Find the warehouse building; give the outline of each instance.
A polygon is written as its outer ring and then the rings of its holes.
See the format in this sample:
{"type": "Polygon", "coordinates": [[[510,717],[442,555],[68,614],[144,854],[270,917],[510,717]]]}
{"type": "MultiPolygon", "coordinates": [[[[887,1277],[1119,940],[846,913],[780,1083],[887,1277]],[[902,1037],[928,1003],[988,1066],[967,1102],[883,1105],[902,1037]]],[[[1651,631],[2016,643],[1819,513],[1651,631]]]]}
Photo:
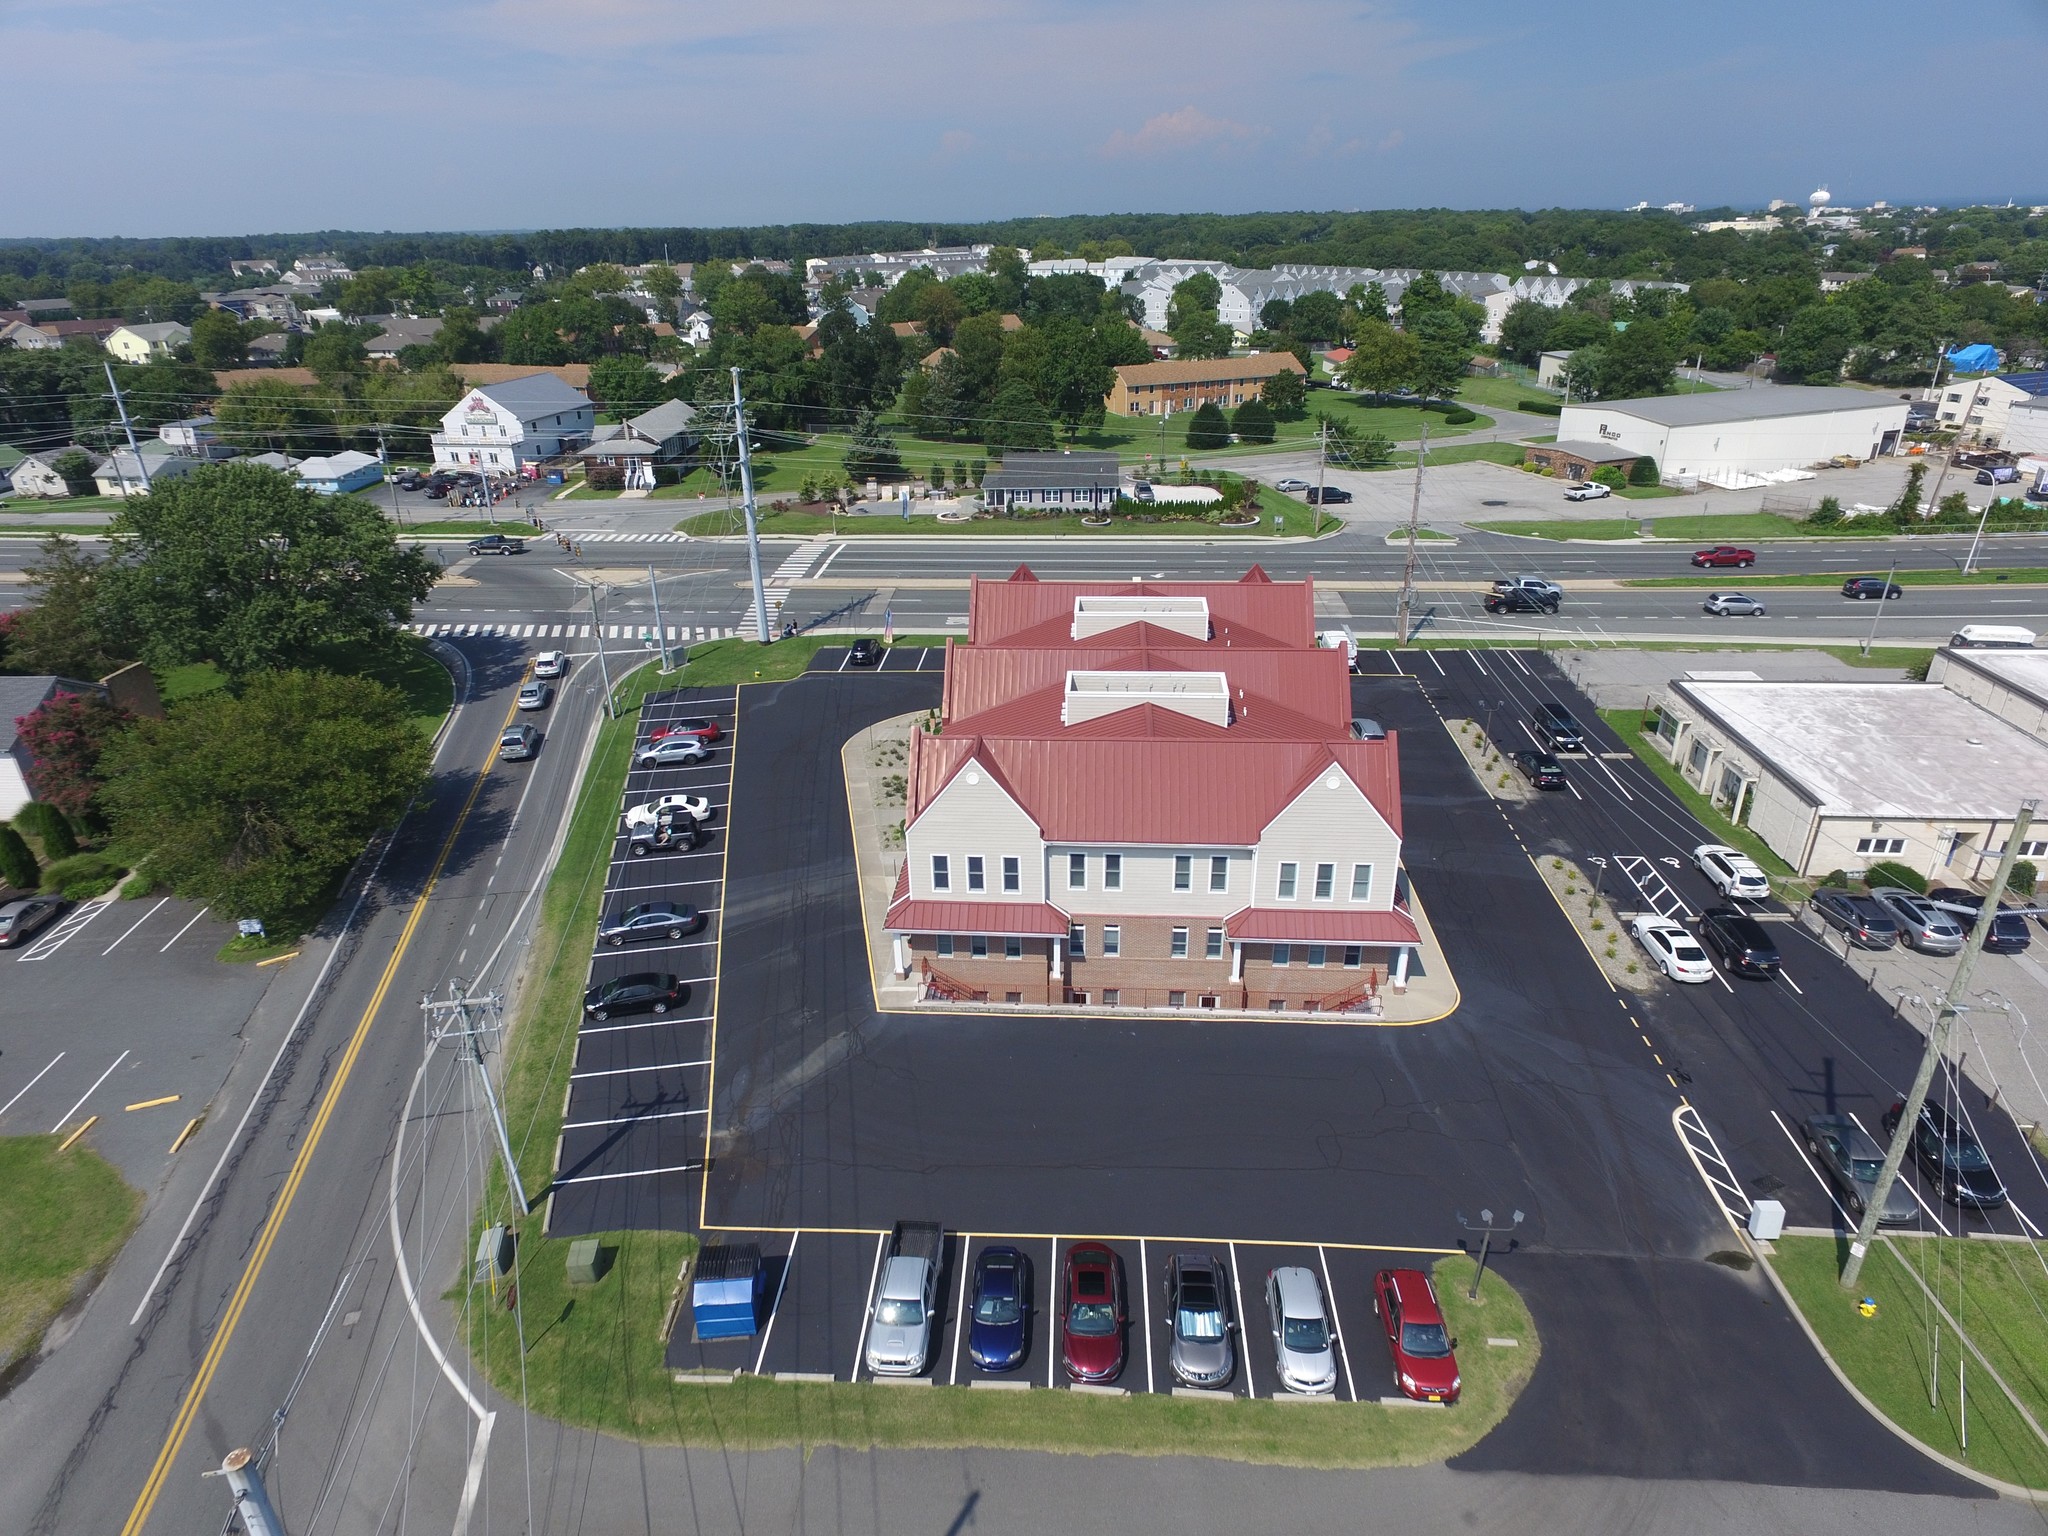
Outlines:
{"type": "Polygon", "coordinates": [[[1810,468],[1842,455],[1864,460],[1894,452],[1905,429],[1908,405],[1895,397],[1855,389],[1806,386],[1781,386],[1564,405],[1556,434],[1560,441],[1601,443],[1656,460],[1666,483],[1759,483],[1755,478],[1810,468]]]}

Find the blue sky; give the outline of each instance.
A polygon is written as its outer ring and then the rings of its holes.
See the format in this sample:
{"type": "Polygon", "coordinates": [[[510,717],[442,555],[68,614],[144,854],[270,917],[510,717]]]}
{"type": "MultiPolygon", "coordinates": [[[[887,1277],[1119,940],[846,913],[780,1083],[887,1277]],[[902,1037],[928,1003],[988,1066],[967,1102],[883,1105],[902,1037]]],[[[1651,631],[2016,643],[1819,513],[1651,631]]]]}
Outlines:
{"type": "Polygon", "coordinates": [[[1230,212],[1278,208],[1622,206],[1635,201],[1756,204],[1829,186],[1837,201],[2048,200],[2048,155],[1978,83],[2048,52],[2044,0],[1984,0],[1952,39],[1924,3],[1724,0],[1711,5],[1300,0],[748,0],[340,0],[284,6],[247,0],[8,0],[0,6],[0,56],[18,61],[0,98],[0,141],[15,149],[0,235],[162,235],[341,228],[410,230],[966,218],[1117,210],[1230,212]]]}

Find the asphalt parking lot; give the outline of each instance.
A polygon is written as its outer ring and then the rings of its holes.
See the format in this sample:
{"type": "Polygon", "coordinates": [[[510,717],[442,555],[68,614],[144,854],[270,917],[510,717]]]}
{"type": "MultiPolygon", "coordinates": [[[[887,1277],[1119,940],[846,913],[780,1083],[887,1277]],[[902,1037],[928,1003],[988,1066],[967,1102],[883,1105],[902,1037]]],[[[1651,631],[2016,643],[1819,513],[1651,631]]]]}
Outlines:
{"type": "Polygon", "coordinates": [[[0,952],[0,994],[7,1023],[0,1037],[0,1134],[68,1133],[97,1115],[85,1140],[115,1163],[134,1186],[150,1192],[164,1177],[174,1142],[189,1120],[206,1113],[242,1048],[244,1026],[278,968],[222,964],[213,957],[235,928],[196,903],[170,897],[100,900],[79,904],[19,949],[0,952]]]}
{"type": "Polygon", "coordinates": [[[688,715],[716,718],[722,733],[706,762],[629,769],[620,806],[621,820],[608,869],[603,911],[609,916],[642,901],[667,900],[697,908],[701,921],[679,940],[637,941],[616,948],[592,939],[591,984],[645,970],[671,974],[687,988],[680,1008],[663,1015],[635,1014],[581,1022],[552,1190],[548,1231],[559,1236],[628,1228],[694,1229],[698,1216],[711,1052],[710,1021],[716,996],[726,828],[737,736],[732,687],[651,693],[641,707],[642,744],[656,728],[688,715]],[[623,819],[625,809],[673,792],[705,796],[712,806],[704,841],[689,851],[630,857],[623,819]]]}
{"type": "Polygon", "coordinates": [[[807,670],[810,674],[828,674],[874,672],[943,672],[945,652],[941,647],[905,647],[892,645],[884,647],[877,661],[866,667],[852,665],[850,647],[823,647],[813,656],[807,670]]]}

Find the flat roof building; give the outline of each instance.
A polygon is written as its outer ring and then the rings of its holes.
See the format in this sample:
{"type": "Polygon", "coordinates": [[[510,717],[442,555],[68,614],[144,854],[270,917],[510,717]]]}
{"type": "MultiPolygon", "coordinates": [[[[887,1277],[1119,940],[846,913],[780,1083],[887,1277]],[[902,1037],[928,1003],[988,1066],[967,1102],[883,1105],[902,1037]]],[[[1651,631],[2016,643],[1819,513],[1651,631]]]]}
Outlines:
{"type": "Polygon", "coordinates": [[[1905,428],[1908,404],[1894,396],[1847,388],[1811,386],[1778,386],[1564,405],[1559,421],[1558,440],[1603,443],[1655,460],[1665,482],[1703,482],[1731,487],[1761,483],[1760,477],[1822,464],[1842,454],[1862,460],[1893,453],[1905,428]]]}

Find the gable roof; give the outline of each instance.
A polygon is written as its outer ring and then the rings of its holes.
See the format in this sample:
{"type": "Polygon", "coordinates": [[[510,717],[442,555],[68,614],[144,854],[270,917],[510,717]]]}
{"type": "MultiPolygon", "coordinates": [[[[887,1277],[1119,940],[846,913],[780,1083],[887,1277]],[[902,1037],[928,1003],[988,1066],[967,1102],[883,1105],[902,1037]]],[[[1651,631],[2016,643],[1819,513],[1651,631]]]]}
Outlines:
{"type": "Polygon", "coordinates": [[[1118,381],[1127,386],[1206,382],[1210,381],[1265,379],[1283,371],[1305,376],[1306,369],[1291,352],[1251,353],[1241,358],[1202,359],[1179,358],[1142,364],[1122,365],[1114,369],[1118,381]]]}
{"type": "Polygon", "coordinates": [[[524,422],[543,416],[587,408],[591,402],[582,391],[571,387],[553,372],[534,372],[496,382],[471,384],[470,392],[483,394],[493,405],[524,422]]]}
{"type": "Polygon", "coordinates": [[[148,343],[155,343],[190,338],[190,329],[180,322],[168,321],[153,323],[125,324],[117,327],[148,343]]]}
{"type": "Polygon", "coordinates": [[[631,418],[625,424],[630,431],[657,443],[690,430],[697,414],[696,408],[684,401],[671,399],[631,418]]]}
{"type": "Polygon", "coordinates": [[[1316,644],[1313,581],[1275,582],[1256,566],[1237,582],[1183,582],[1137,581],[1127,583],[971,578],[969,640],[972,645],[1049,644],[1048,621],[1058,620],[1062,634],[1071,622],[1076,596],[1151,596],[1202,597],[1208,601],[1214,642],[1225,646],[1250,643],[1303,647],[1316,644]]]}
{"type": "Polygon", "coordinates": [[[1062,489],[1078,487],[1115,489],[1120,482],[1117,455],[1108,451],[1012,450],[1006,453],[1000,465],[987,470],[982,486],[987,490],[1062,489]]]}

